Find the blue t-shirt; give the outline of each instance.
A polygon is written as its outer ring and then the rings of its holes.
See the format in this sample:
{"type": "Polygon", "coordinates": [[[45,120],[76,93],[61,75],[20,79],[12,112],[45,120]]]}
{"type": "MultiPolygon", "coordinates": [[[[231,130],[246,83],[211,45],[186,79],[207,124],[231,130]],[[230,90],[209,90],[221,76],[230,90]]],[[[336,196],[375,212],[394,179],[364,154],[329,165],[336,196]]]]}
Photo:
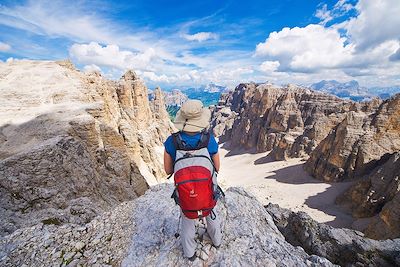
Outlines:
{"type": "MultiPolygon", "coordinates": [[[[200,139],[202,133],[198,133],[194,135],[190,135],[184,132],[181,132],[181,136],[182,140],[186,143],[189,148],[192,147],[196,147],[200,139]]],[[[176,154],[176,149],[173,142],[173,138],[171,134],[164,143],[165,149],[168,154],[175,160],[176,154]]],[[[218,145],[213,134],[210,133],[210,137],[209,142],[207,148],[209,153],[211,157],[218,152],[218,145]]]]}

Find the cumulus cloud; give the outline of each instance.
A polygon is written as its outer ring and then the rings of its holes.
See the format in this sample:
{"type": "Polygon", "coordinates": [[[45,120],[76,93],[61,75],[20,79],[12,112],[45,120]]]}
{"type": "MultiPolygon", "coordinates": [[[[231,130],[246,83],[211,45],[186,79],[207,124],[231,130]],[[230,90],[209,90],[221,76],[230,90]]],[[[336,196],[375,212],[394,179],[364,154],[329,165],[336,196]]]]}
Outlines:
{"type": "Polygon", "coordinates": [[[350,44],[346,44],[346,39],[340,36],[339,32],[335,29],[322,27],[322,25],[311,24],[303,28],[296,27],[291,29],[285,28],[278,32],[272,32],[264,43],[257,44],[255,55],[268,58],[279,62],[282,70],[305,72],[310,72],[318,70],[320,68],[329,68],[336,67],[345,62],[351,54],[354,47],[350,44]]]}
{"type": "Polygon", "coordinates": [[[9,51],[11,48],[12,47],[8,44],[0,41],[0,51],[3,52],[9,51]]]}
{"type": "Polygon", "coordinates": [[[277,70],[280,65],[279,61],[264,61],[260,66],[260,70],[267,73],[273,72],[277,70]]]}
{"type": "Polygon", "coordinates": [[[120,50],[119,46],[111,44],[109,45],[103,46],[95,42],[92,42],[88,44],[73,44],[69,51],[71,57],[81,63],[86,64],[92,64],[117,68],[123,70],[130,68],[137,69],[147,69],[151,68],[151,61],[157,57],[155,50],[153,48],[149,48],[142,53],[134,53],[130,51],[126,50],[120,50]]]}
{"type": "Polygon", "coordinates": [[[202,41],[217,39],[218,37],[218,35],[214,33],[210,32],[199,32],[193,35],[185,34],[182,36],[187,40],[191,41],[204,42],[202,41]]]}
{"type": "Polygon", "coordinates": [[[328,10],[324,4],[317,15],[322,20],[321,24],[311,24],[304,27],[284,28],[280,31],[272,32],[265,41],[256,45],[255,57],[265,60],[260,66],[260,70],[269,75],[278,76],[277,72],[272,71],[275,66],[271,62],[279,62],[279,72],[302,73],[309,77],[316,76],[312,73],[342,73],[342,77],[363,77],[364,82],[368,80],[373,83],[377,81],[394,82],[399,80],[399,74],[393,73],[392,69],[400,69],[400,45],[400,28],[392,25],[400,25],[399,15],[400,11],[400,5],[396,5],[393,0],[386,0],[368,1],[360,0],[356,6],[352,6],[345,0],[339,0],[332,10],[328,10]],[[339,14],[353,9],[357,9],[357,15],[344,22],[327,27],[325,23],[339,14]],[[374,18],[375,12],[379,12],[378,19],[374,18]],[[389,12],[390,7],[394,10],[389,12]],[[387,23],[391,25],[386,27],[387,23]]]}
{"type": "Polygon", "coordinates": [[[376,0],[372,1],[364,0],[360,0],[355,7],[358,13],[358,17],[351,18],[348,22],[344,24],[344,29],[346,29],[351,42],[355,44],[356,48],[361,51],[371,49],[379,45],[384,42],[394,40],[400,40],[400,4],[398,0],[376,0]]]}

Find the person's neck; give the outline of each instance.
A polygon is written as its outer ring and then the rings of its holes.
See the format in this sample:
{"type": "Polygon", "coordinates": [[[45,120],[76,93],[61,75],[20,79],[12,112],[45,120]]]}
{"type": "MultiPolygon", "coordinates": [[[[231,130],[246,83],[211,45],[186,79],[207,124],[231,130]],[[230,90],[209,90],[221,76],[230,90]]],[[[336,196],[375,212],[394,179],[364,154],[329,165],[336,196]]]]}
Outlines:
{"type": "Polygon", "coordinates": [[[190,135],[195,135],[199,133],[200,132],[191,132],[183,131],[183,133],[190,135]]]}

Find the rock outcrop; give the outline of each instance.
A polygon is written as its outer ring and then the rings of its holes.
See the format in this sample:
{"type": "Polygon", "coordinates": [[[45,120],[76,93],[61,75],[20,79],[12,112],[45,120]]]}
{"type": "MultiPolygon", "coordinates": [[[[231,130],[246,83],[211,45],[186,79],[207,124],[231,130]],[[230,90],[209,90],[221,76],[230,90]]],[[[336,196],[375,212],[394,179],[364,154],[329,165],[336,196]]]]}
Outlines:
{"type": "Polygon", "coordinates": [[[377,239],[384,239],[400,237],[400,151],[388,157],[389,159],[385,163],[378,167],[366,178],[358,182],[337,199],[337,203],[345,206],[351,210],[353,217],[362,218],[375,216],[367,227],[365,232],[367,236],[377,239]]]}
{"type": "Polygon", "coordinates": [[[307,157],[320,141],[326,137],[331,129],[344,119],[345,113],[352,109],[360,108],[354,103],[340,99],[336,97],[291,85],[281,88],[268,84],[258,84],[251,83],[238,85],[233,92],[223,96],[213,115],[214,133],[224,141],[230,140],[231,145],[235,147],[252,148],[259,152],[272,150],[272,157],[279,160],[291,157],[307,157]]]}
{"type": "Polygon", "coordinates": [[[329,181],[339,181],[347,179],[359,178],[369,173],[376,167],[380,165],[387,160],[387,156],[400,150],[400,93],[381,103],[377,109],[371,112],[355,111],[349,112],[341,123],[337,125],[312,153],[305,166],[306,170],[318,179],[329,181]]]}
{"type": "Polygon", "coordinates": [[[301,212],[296,213],[272,204],[265,207],[272,217],[275,223],[288,242],[295,246],[302,246],[307,253],[316,255],[327,258],[333,263],[343,266],[400,266],[400,239],[380,241],[365,238],[362,233],[348,229],[342,229],[334,228],[325,224],[318,223],[305,213],[301,212]]]}
{"type": "Polygon", "coordinates": [[[0,63],[0,218],[0,235],[11,233],[18,228],[38,224],[86,223],[100,213],[109,209],[122,201],[131,200],[143,194],[151,183],[155,183],[164,176],[161,161],[161,154],[158,148],[171,129],[160,107],[151,111],[145,85],[134,72],[128,71],[119,82],[109,81],[97,73],[86,75],[76,70],[70,62],[16,61],[11,63],[0,63]]]}
{"type": "Polygon", "coordinates": [[[286,241],[275,225],[271,217],[260,203],[242,189],[232,188],[227,191],[225,201],[220,202],[217,209],[222,218],[223,240],[221,247],[217,249],[212,246],[209,238],[199,223],[197,231],[198,257],[192,264],[183,257],[180,239],[175,237],[179,216],[179,209],[169,197],[174,187],[169,184],[162,184],[151,188],[145,195],[133,201],[121,205],[112,211],[94,219],[89,223],[81,227],[71,224],[59,227],[40,225],[30,228],[20,229],[0,240],[0,266],[43,266],[64,265],[117,266],[232,266],[334,266],[324,258],[313,255],[308,255],[302,248],[293,246],[286,241]]]}

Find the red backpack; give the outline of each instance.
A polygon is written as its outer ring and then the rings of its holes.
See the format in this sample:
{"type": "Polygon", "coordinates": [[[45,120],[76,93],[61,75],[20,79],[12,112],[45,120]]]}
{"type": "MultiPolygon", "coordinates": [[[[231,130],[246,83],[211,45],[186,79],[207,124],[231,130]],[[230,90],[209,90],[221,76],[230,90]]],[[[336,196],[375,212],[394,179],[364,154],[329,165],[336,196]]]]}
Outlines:
{"type": "Polygon", "coordinates": [[[182,211],[187,218],[194,219],[206,217],[210,214],[215,217],[213,210],[217,202],[217,200],[223,193],[216,181],[216,170],[207,148],[210,137],[210,133],[203,131],[196,147],[187,147],[179,132],[173,134],[173,140],[176,151],[176,156],[174,164],[174,183],[176,188],[171,196],[180,207],[182,211]]]}

